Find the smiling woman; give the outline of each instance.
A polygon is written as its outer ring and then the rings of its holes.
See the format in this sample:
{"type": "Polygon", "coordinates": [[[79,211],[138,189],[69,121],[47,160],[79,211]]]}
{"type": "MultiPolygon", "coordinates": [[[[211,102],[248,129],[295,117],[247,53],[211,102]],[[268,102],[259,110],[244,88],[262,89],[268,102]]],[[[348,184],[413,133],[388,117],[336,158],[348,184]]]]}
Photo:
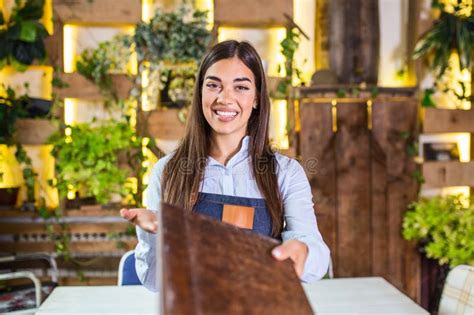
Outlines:
{"type": "Polygon", "coordinates": [[[204,85],[202,90],[203,108],[204,115],[214,132],[220,134],[227,134],[235,132],[240,134],[241,138],[246,134],[247,124],[251,114],[257,103],[256,96],[255,79],[251,70],[237,57],[221,60],[217,62],[208,69],[205,78],[204,85]]]}
{"type": "Polygon", "coordinates": [[[314,212],[311,189],[303,168],[298,162],[273,151],[270,146],[268,135],[270,104],[262,62],[256,50],[249,43],[230,40],[215,45],[204,58],[199,69],[186,134],[177,150],[159,160],[153,169],[146,196],[147,209],[121,209],[122,216],[138,226],[137,233],[139,240],[135,253],[137,273],[143,284],[152,290],[157,290],[156,257],[156,212],[160,210],[160,201],[188,210],[205,214],[217,219],[257,233],[283,240],[282,244],[273,249],[272,254],[278,260],[290,259],[293,263],[295,271],[302,281],[308,282],[322,278],[328,269],[329,261],[329,250],[319,233],[314,212]]]}

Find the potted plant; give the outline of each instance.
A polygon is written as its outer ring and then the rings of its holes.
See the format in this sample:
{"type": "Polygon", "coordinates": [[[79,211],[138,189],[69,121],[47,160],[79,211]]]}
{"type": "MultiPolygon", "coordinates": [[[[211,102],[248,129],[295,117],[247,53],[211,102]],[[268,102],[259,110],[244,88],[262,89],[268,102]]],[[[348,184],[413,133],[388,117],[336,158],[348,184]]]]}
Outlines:
{"type": "MultiPolygon", "coordinates": [[[[457,54],[460,71],[467,69],[471,71],[474,45],[474,15],[470,14],[466,14],[469,5],[460,1],[447,7],[446,4],[439,0],[432,0],[432,7],[436,10],[438,17],[434,22],[432,28],[427,31],[416,44],[413,54],[414,59],[428,57],[428,62],[436,77],[435,87],[440,91],[452,93],[457,100],[462,101],[468,101],[473,98],[466,92],[468,91],[465,82],[459,81],[456,85],[452,85],[451,79],[444,83],[443,76],[450,67],[450,61],[453,54],[457,54]]],[[[471,83],[474,77],[474,73],[471,72],[471,83]]],[[[426,98],[426,92],[433,94],[429,89],[424,93],[426,98]]]]}
{"type": "Polygon", "coordinates": [[[0,11],[0,70],[5,66],[10,65],[19,71],[23,71],[36,60],[43,62],[46,57],[46,53],[44,41],[49,35],[45,28],[39,21],[43,17],[44,0],[28,0],[24,1],[15,1],[10,18],[7,22],[0,11]]]}
{"type": "MultiPolygon", "coordinates": [[[[58,189],[60,197],[64,200],[75,190],[76,201],[83,203],[97,203],[103,205],[111,203],[116,195],[124,197],[130,193],[125,184],[128,176],[128,171],[118,166],[118,157],[122,151],[141,149],[141,139],[136,137],[134,131],[126,121],[118,121],[108,120],[99,122],[95,121],[91,124],[84,123],[66,127],[66,135],[63,131],[55,133],[49,141],[54,145],[52,152],[55,162],[56,181],[54,185],[58,189]]],[[[68,202],[66,208],[77,207],[78,203],[74,204],[68,202]]]]}
{"type": "MultiPolygon", "coordinates": [[[[13,136],[15,132],[15,125],[18,118],[24,115],[23,108],[16,106],[5,97],[0,97],[0,144],[5,145],[7,150],[2,150],[1,155],[1,159],[5,164],[6,167],[10,167],[13,162],[9,157],[9,151],[8,147],[14,144],[13,136]],[[9,163],[5,163],[5,161],[10,161],[9,163]]],[[[14,207],[17,201],[19,186],[15,187],[4,187],[0,188],[0,205],[10,208],[14,207]]],[[[0,176],[0,182],[3,187],[4,181],[4,174],[5,170],[3,167],[0,176]]]]}
{"type": "Polygon", "coordinates": [[[168,13],[157,10],[149,22],[142,22],[137,25],[133,39],[137,54],[139,68],[134,95],[142,95],[142,88],[141,73],[146,72],[150,75],[148,82],[155,85],[142,86],[148,101],[152,104],[158,103],[157,115],[148,115],[144,120],[155,126],[163,126],[155,130],[154,137],[165,139],[170,139],[169,131],[173,129],[181,129],[171,134],[182,134],[184,130],[185,107],[190,104],[192,96],[198,62],[204,54],[212,39],[212,35],[207,28],[206,11],[193,10],[191,6],[183,4],[177,10],[168,13]],[[159,116],[160,112],[167,113],[159,116]]]}
{"type": "Polygon", "coordinates": [[[112,74],[117,73],[126,73],[126,69],[131,57],[132,48],[131,41],[131,37],[127,35],[119,34],[109,41],[100,42],[97,48],[89,48],[84,50],[77,58],[76,66],[78,73],[94,83],[98,87],[101,94],[104,98],[105,102],[104,104],[106,108],[110,109],[110,107],[116,105],[123,110],[124,102],[119,97],[113,81],[112,74]]]}
{"type": "MultiPolygon", "coordinates": [[[[50,100],[29,97],[27,93],[18,97],[12,88],[6,87],[5,96],[0,96],[0,104],[4,104],[15,110],[18,113],[13,121],[11,119],[8,123],[13,125],[14,132],[12,135],[14,143],[29,144],[44,144],[52,133],[57,129],[52,120],[52,108],[53,102],[50,100]]],[[[28,84],[24,85],[28,88],[28,84]]]]}
{"type": "Polygon", "coordinates": [[[429,259],[433,259],[438,262],[439,266],[436,289],[433,296],[430,307],[434,311],[437,307],[445,278],[449,269],[460,264],[465,264],[474,265],[474,197],[468,198],[459,195],[442,197],[440,196],[434,198],[428,199],[423,198],[411,205],[409,209],[405,214],[402,229],[403,237],[407,240],[413,240],[418,242],[420,251],[429,259]]]}

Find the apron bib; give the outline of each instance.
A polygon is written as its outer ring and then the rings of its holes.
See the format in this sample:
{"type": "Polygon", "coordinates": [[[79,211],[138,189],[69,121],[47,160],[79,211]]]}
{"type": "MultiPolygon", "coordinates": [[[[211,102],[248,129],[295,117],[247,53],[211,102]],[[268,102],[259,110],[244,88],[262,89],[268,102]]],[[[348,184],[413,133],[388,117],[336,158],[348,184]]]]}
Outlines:
{"type": "Polygon", "coordinates": [[[199,193],[197,201],[193,208],[195,212],[207,215],[218,220],[237,226],[243,229],[247,229],[259,234],[271,237],[272,227],[270,214],[268,210],[264,199],[250,198],[216,194],[204,193],[199,193]]]}

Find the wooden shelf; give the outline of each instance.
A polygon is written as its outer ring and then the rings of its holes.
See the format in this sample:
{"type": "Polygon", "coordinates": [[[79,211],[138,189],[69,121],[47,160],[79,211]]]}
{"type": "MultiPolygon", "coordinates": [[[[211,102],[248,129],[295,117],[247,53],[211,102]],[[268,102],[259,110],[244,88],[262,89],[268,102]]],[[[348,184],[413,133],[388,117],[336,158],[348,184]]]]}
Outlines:
{"type": "Polygon", "coordinates": [[[67,1],[61,0],[53,0],[54,16],[60,21],[64,23],[103,24],[135,24],[141,21],[142,4],[140,0],[102,0],[98,1],[82,0],[67,1]]]}
{"type": "MultiPolygon", "coordinates": [[[[69,246],[71,254],[88,254],[95,253],[99,254],[119,252],[125,252],[129,250],[134,249],[137,243],[137,240],[120,241],[124,248],[118,249],[117,246],[117,242],[112,240],[107,241],[75,241],[70,242],[69,246]]],[[[0,248],[2,248],[2,252],[26,253],[45,252],[53,253],[55,250],[55,243],[50,241],[40,242],[4,242],[0,242],[0,248]]]]}
{"type": "Polygon", "coordinates": [[[455,186],[467,186],[474,187],[474,162],[469,162],[465,163],[454,161],[448,161],[444,162],[425,162],[422,166],[422,173],[424,177],[426,186],[431,188],[455,186]]]}
{"type": "Polygon", "coordinates": [[[185,133],[185,124],[179,120],[178,114],[180,110],[176,109],[156,109],[151,111],[142,111],[137,119],[137,132],[142,136],[162,139],[165,140],[177,140],[182,138],[185,133]]]}
{"type": "Polygon", "coordinates": [[[50,120],[44,119],[18,119],[15,124],[16,131],[14,135],[14,139],[18,142],[25,145],[37,145],[46,144],[49,137],[58,129],[50,120]]]}
{"type": "MultiPolygon", "coordinates": [[[[54,91],[60,98],[76,98],[90,100],[98,100],[103,99],[98,87],[91,81],[76,72],[74,73],[66,73],[61,75],[61,79],[70,86],[59,89],[55,88],[54,91]]],[[[124,74],[115,74],[111,76],[116,89],[117,93],[120,98],[128,98],[130,90],[134,84],[131,78],[124,74]]]]}
{"type": "Polygon", "coordinates": [[[426,108],[424,114],[423,133],[438,133],[461,132],[465,132],[474,133],[474,110],[462,110],[444,109],[426,108]]]}
{"type": "MultiPolygon", "coordinates": [[[[67,223],[67,233],[78,234],[83,234],[87,233],[92,234],[98,234],[116,232],[118,233],[126,231],[130,223],[123,221],[125,222],[102,223],[67,223]]],[[[48,233],[46,224],[43,222],[33,223],[22,223],[0,222],[0,228],[1,234],[25,235],[38,234],[48,233]]],[[[52,223],[55,232],[60,232],[63,230],[59,224],[52,223]]]]}
{"type": "Polygon", "coordinates": [[[288,21],[284,16],[285,13],[292,18],[293,16],[293,0],[259,0],[261,1],[245,0],[236,1],[230,0],[214,0],[214,22],[220,26],[241,27],[261,27],[284,26],[288,25],[288,21]]]}

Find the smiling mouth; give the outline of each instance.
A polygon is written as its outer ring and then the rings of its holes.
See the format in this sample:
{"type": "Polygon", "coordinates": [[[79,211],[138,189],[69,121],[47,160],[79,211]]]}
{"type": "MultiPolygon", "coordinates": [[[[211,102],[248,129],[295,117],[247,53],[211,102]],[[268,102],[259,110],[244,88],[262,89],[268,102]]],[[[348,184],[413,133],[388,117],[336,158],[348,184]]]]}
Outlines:
{"type": "Polygon", "coordinates": [[[215,110],[213,111],[217,116],[222,117],[235,117],[238,113],[239,112],[231,111],[223,111],[215,110]]]}

